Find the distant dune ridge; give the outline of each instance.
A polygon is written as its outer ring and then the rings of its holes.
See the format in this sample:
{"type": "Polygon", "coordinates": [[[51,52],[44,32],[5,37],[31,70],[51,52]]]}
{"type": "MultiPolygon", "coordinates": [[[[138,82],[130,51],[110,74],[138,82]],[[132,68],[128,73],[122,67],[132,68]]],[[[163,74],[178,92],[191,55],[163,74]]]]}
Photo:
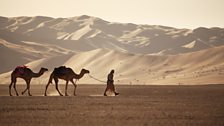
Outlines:
{"type": "MultiPolygon", "coordinates": [[[[91,74],[97,78],[106,81],[106,76],[111,69],[115,69],[115,84],[160,84],[164,85],[173,84],[178,85],[201,84],[219,84],[224,83],[224,28],[204,28],[202,27],[194,29],[179,29],[170,27],[154,25],[140,25],[129,23],[124,24],[108,22],[96,17],[83,15],[81,16],[66,18],[55,18],[39,16],[33,17],[14,17],[8,18],[4,17],[0,17],[0,60],[1,58],[0,79],[2,84],[8,84],[10,81],[10,72],[18,65],[25,64],[35,71],[37,71],[42,67],[46,67],[50,70],[40,78],[35,79],[30,83],[41,84],[46,84],[53,69],[58,66],[63,65],[73,68],[75,72],[79,72],[83,68],[89,69],[91,74]]],[[[103,83],[92,79],[87,75],[77,83],[86,84],[94,84],[103,83]]],[[[19,80],[18,83],[26,83],[22,80],[19,80]]],[[[64,81],[59,82],[64,84],[64,81]]]]}

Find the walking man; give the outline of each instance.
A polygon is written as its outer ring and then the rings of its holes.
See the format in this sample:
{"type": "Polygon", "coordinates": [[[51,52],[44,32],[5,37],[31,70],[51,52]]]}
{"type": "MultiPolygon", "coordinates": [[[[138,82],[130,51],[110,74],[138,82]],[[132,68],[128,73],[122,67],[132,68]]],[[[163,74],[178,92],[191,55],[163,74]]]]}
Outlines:
{"type": "Polygon", "coordinates": [[[104,93],[104,96],[115,96],[120,94],[116,92],[115,89],[113,77],[114,77],[114,70],[110,70],[112,71],[108,74],[107,79],[107,86],[104,93]]]}

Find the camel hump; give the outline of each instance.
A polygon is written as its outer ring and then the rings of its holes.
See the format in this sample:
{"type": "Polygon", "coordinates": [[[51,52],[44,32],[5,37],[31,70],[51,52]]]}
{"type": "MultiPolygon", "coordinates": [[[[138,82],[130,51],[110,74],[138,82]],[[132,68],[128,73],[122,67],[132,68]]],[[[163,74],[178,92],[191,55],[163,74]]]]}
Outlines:
{"type": "Polygon", "coordinates": [[[24,65],[21,66],[17,66],[15,70],[14,71],[18,74],[23,75],[25,71],[25,69],[28,67],[24,65]]]}
{"type": "Polygon", "coordinates": [[[55,73],[55,74],[60,75],[65,75],[67,72],[67,68],[65,66],[61,66],[59,67],[54,69],[55,73]]]}
{"type": "Polygon", "coordinates": [[[15,67],[17,68],[28,68],[28,66],[22,65],[20,66],[15,67]]]}
{"type": "Polygon", "coordinates": [[[61,66],[59,67],[57,68],[59,69],[66,69],[66,66],[61,66]]]}

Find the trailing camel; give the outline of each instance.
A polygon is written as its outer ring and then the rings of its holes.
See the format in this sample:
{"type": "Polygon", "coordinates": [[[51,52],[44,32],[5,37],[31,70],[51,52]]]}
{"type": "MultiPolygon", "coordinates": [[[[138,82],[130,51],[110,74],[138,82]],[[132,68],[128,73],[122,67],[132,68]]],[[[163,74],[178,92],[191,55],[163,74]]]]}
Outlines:
{"type": "Polygon", "coordinates": [[[41,68],[38,73],[34,73],[31,69],[26,67],[27,66],[20,66],[16,67],[14,71],[11,74],[11,82],[9,86],[9,92],[10,96],[12,96],[11,91],[12,84],[14,88],[17,96],[19,95],[17,91],[16,86],[17,78],[21,78],[25,80],[26,82],[27,87],[26,88],[22,93],[22,96],[28,89],[28,95],[31,96],[33,96],[30,93],[30,83],[32,78],[36,78],[39,77],[44,74],[44,72],[48,71],[48,69],[46,68],[41,68]]]}

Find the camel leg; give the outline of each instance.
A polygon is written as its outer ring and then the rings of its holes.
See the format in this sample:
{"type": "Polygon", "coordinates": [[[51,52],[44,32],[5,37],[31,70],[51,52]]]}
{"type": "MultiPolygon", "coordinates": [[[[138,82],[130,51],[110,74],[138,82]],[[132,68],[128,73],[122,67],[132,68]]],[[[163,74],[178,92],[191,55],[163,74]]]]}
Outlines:
{"type": "Polygon", "coordinates": [[[12,96],[11,92],[11,88],[13,84],[13,82],[14,84],[16,79],[12,77],[12,74],[11,76],[11,82],[9,86],[9,95],[12,96]]]}
{"type": "Polygon", "coordinates": [[[11,88],[13,83],[12,81],[9,86],[9,95],[12,96],[11,92],[11,88]]]}
{"type": "Polygon", "coordinates": [[[19,96],[19,95],[16,88],[16,83],[14,83],[14,86],[13,86],[16,92],[16,95],[19,96]]]}
{"type": "Polygon", "coordinates": [[[28,95],[31,96],[32,96],[30,93],[30,81],[32,80],[25,80],[26,82],[27,87],[26,88],[22,93],[22,96],[28,89],[28,95]]]}
{"type": "Polygon", "coordinates": [[[26,81],[26,89],[22,92],[22,96],[28,89],[28,80],[24,80],[26,81]]]}
{"type": "Polygon", "coordinates": [[[54,78],[56,87],[56,89],[60,95],[61,96],[63,96],[59,90],[58,87],[58,79],[56,78],[54,78]]]}
{"type": "Polygon", "coordinates": [[[28,92],[29,96],[33,96],[30,94],[30,81],[32,80],[28,80],[28,85],[27,83],[28,87],[28,92]]]}
{"type": "MultiPolygon", "coordinates": [[[[19,95],[16,88],[16,78],[15,79],[13,79],[13,82],[14,82],[13,88],[14,87],[14,90],[15,90],[17,96],[19,96],[19,95]]],[[[11,89],[10,89],[10,92],[11,92],[11,89]]],[[[11,88],[11,87],[10,87],[11,88]]]]}
{"type": "Polygon", "coordinates": [[[23,96],[24,94],[28,89],[28,84],[26,88],[22,93],[23,96]]]}
{"type": "Polygon", "coordinates": [[[11,91],[11,89],[12,85],[16,83],[16,78],[11,78],[11,82],[9,86],[9,95],[12,96],[11,91]]]}
{"type": "Polygon", "coordinates": [[[65,94],[65,96],[68,96],[67,90],[68,86],[68,82],[70,81],[66,81],[65,94]]]}
{"type": "Polygon", "coordinates": [[[76,92],[75,94],[76,90],[76,86],[77,87],[76,83],[77,79],[74,83],[73,79],[70,80],[74,86],[74,96],[76,96],[76,92]]]}
{"type": "Polygon", "coordinates": [[[16,78],[12,72],[11,77],[11,82],[9,86],[9,95],[12,96],[11,92],[11,88],[14,83],[16,83],[16,78]]]}
{"type": "Polygon", "coordinates": [[[45,92],[45,96],[47,96],[47,90],[50,83],[49,82],[46,86],[45,92]]]}
{"type": "Polygon", "coordinates": [[[53,72],[50,76],[49,80],[46,86],[45,92],[45,96],[47,96],[47,91],[48,87],[50,84],[51,82],[52,84],[52,80],[54,76],[53,72]]]}

